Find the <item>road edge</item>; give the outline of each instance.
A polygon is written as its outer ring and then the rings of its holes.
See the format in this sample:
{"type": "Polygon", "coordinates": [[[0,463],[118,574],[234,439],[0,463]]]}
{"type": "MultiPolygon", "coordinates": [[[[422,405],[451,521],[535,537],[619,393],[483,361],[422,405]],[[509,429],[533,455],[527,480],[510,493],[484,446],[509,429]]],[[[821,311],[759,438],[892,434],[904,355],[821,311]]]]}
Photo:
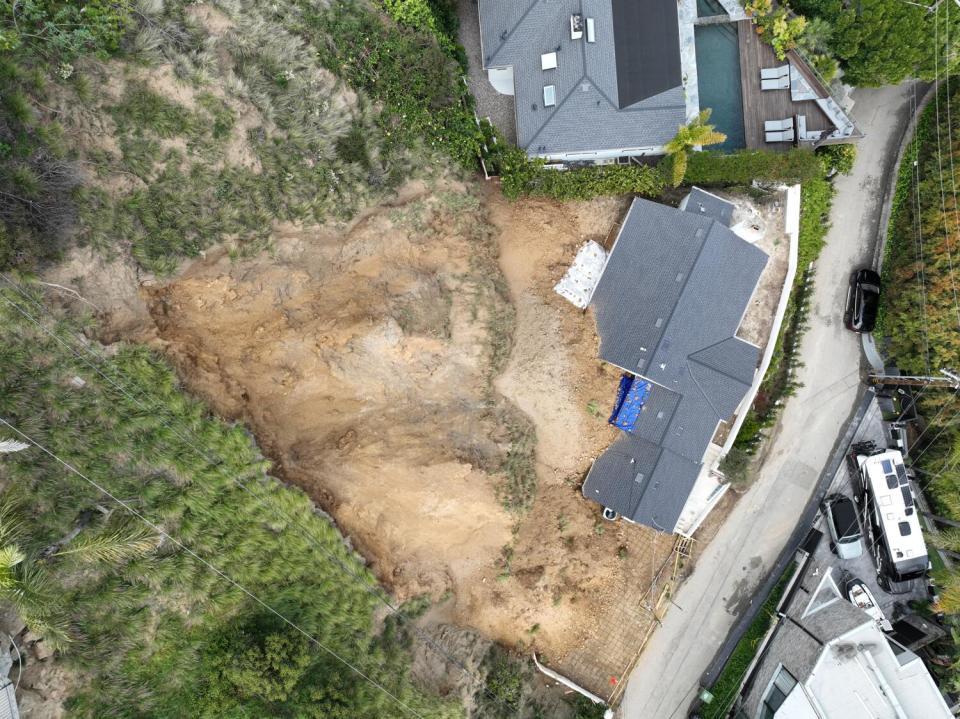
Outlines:
{"type": "MultiPolygon", "coordinates": [[[[852,416],[848,421],[846,430],[835,445],[829,461],[821,473],[796,526],[762,583],[754,592],[754,597],[767,596],[790,562],[807,534],[815,516],[831,482],[843,461],[847,451],[875,396],[872,390],[863,388],[852,416]]],[[[750,606],[737,621],[701,677],[700,684],[706,688],[714,680],[728,660],[734,648],[754,619],[764,603],[752,600],[750,606]]]]}

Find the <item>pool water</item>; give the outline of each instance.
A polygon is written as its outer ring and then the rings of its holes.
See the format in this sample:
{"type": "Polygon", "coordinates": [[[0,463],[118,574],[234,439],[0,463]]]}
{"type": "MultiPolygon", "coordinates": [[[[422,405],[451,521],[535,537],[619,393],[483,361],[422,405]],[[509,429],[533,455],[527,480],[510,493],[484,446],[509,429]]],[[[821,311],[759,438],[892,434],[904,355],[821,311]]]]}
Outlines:
{"type": "Polygon", "coordinates": [[[736,25],[730,23],[695,26],[695,43],[700,109],[712,108],[710,123],[727,136],[727,140],[719,145],[712,146],[708,149],[732,150],[746,147],[741,93],[738,36],[736,25]]]}
{"type": "Polygon", "coordinates": [[[728,14],[726,10],[718,0],[697,0],[698,17],[708,17],[728,14]]]}

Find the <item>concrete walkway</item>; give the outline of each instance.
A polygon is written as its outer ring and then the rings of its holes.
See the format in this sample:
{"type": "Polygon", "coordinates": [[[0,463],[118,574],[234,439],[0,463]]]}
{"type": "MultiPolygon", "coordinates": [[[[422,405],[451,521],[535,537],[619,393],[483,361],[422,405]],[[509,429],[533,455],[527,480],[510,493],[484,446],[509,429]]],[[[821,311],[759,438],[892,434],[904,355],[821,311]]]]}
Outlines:
{"type": "Polygon", "coordinates": [[[910,85],[855,91],[854,118],[866,136],[859,144],[858,158],[852,174],[836,180],[837,192],[826,246],[818,262],[808,328],[800,350],[805,366],[797,370],[803,387],[787,402],[755,484],[739,500],[722,528],[699,559],[695,570],[679,590],[661,628],[654,633],[628,683],[619,714],[623,719],[672,719],[684,717],[698,690],[700,678],[737,618],[750,604],[753,594],[789,538],[839,435],[851,414],[860,389],[861,351],[860,338],[843,327],[842,317],[849,275],[856,266],[870,264],[876,240],[884,190],[909,113],[910,85]]]}

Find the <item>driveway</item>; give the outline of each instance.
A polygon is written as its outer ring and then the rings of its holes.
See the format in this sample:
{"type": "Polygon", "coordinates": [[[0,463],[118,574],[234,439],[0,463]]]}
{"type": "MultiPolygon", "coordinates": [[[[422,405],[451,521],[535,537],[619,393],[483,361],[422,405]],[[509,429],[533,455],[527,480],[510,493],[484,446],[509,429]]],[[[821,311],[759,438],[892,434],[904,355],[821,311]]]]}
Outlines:
{"type": "Polygon", "coordinates": [[[744,611],[792,532],[837,439],[852,412],[860,389],[861,348],[859,338],[842,327],[842,315],[849,273],[857,265],[871,263],[887,176],[896,157],[900,139],[908,120],[911,86],[907,85],[856,91],[853,116],[867,136],[860,142],[857,161],[851,175],[838,178],[827,244],[819,258],[807,332],[800,347],[804,366],[797,371],[802,386],[786,405],[755,483],[737,503],[727,520],[698,561],[695,570],[673,598],[675,603],[647,645],[627,685],[619,715],[625,719],[672,719],[684,716],[698,689],[700,678],[738,616],[744,611]]]}

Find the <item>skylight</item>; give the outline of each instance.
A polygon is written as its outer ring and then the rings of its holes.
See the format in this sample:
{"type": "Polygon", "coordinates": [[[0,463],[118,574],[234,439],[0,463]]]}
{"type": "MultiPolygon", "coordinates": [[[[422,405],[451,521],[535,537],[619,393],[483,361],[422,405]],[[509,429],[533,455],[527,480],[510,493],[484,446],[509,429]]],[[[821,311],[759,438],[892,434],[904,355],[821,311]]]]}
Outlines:
{"type": "Polygon", "coordinates": [[[544,107],[551,107],[556,105],[556,89],[555,85],[546,85],[543,89],[543,101],[544,107]]]}

